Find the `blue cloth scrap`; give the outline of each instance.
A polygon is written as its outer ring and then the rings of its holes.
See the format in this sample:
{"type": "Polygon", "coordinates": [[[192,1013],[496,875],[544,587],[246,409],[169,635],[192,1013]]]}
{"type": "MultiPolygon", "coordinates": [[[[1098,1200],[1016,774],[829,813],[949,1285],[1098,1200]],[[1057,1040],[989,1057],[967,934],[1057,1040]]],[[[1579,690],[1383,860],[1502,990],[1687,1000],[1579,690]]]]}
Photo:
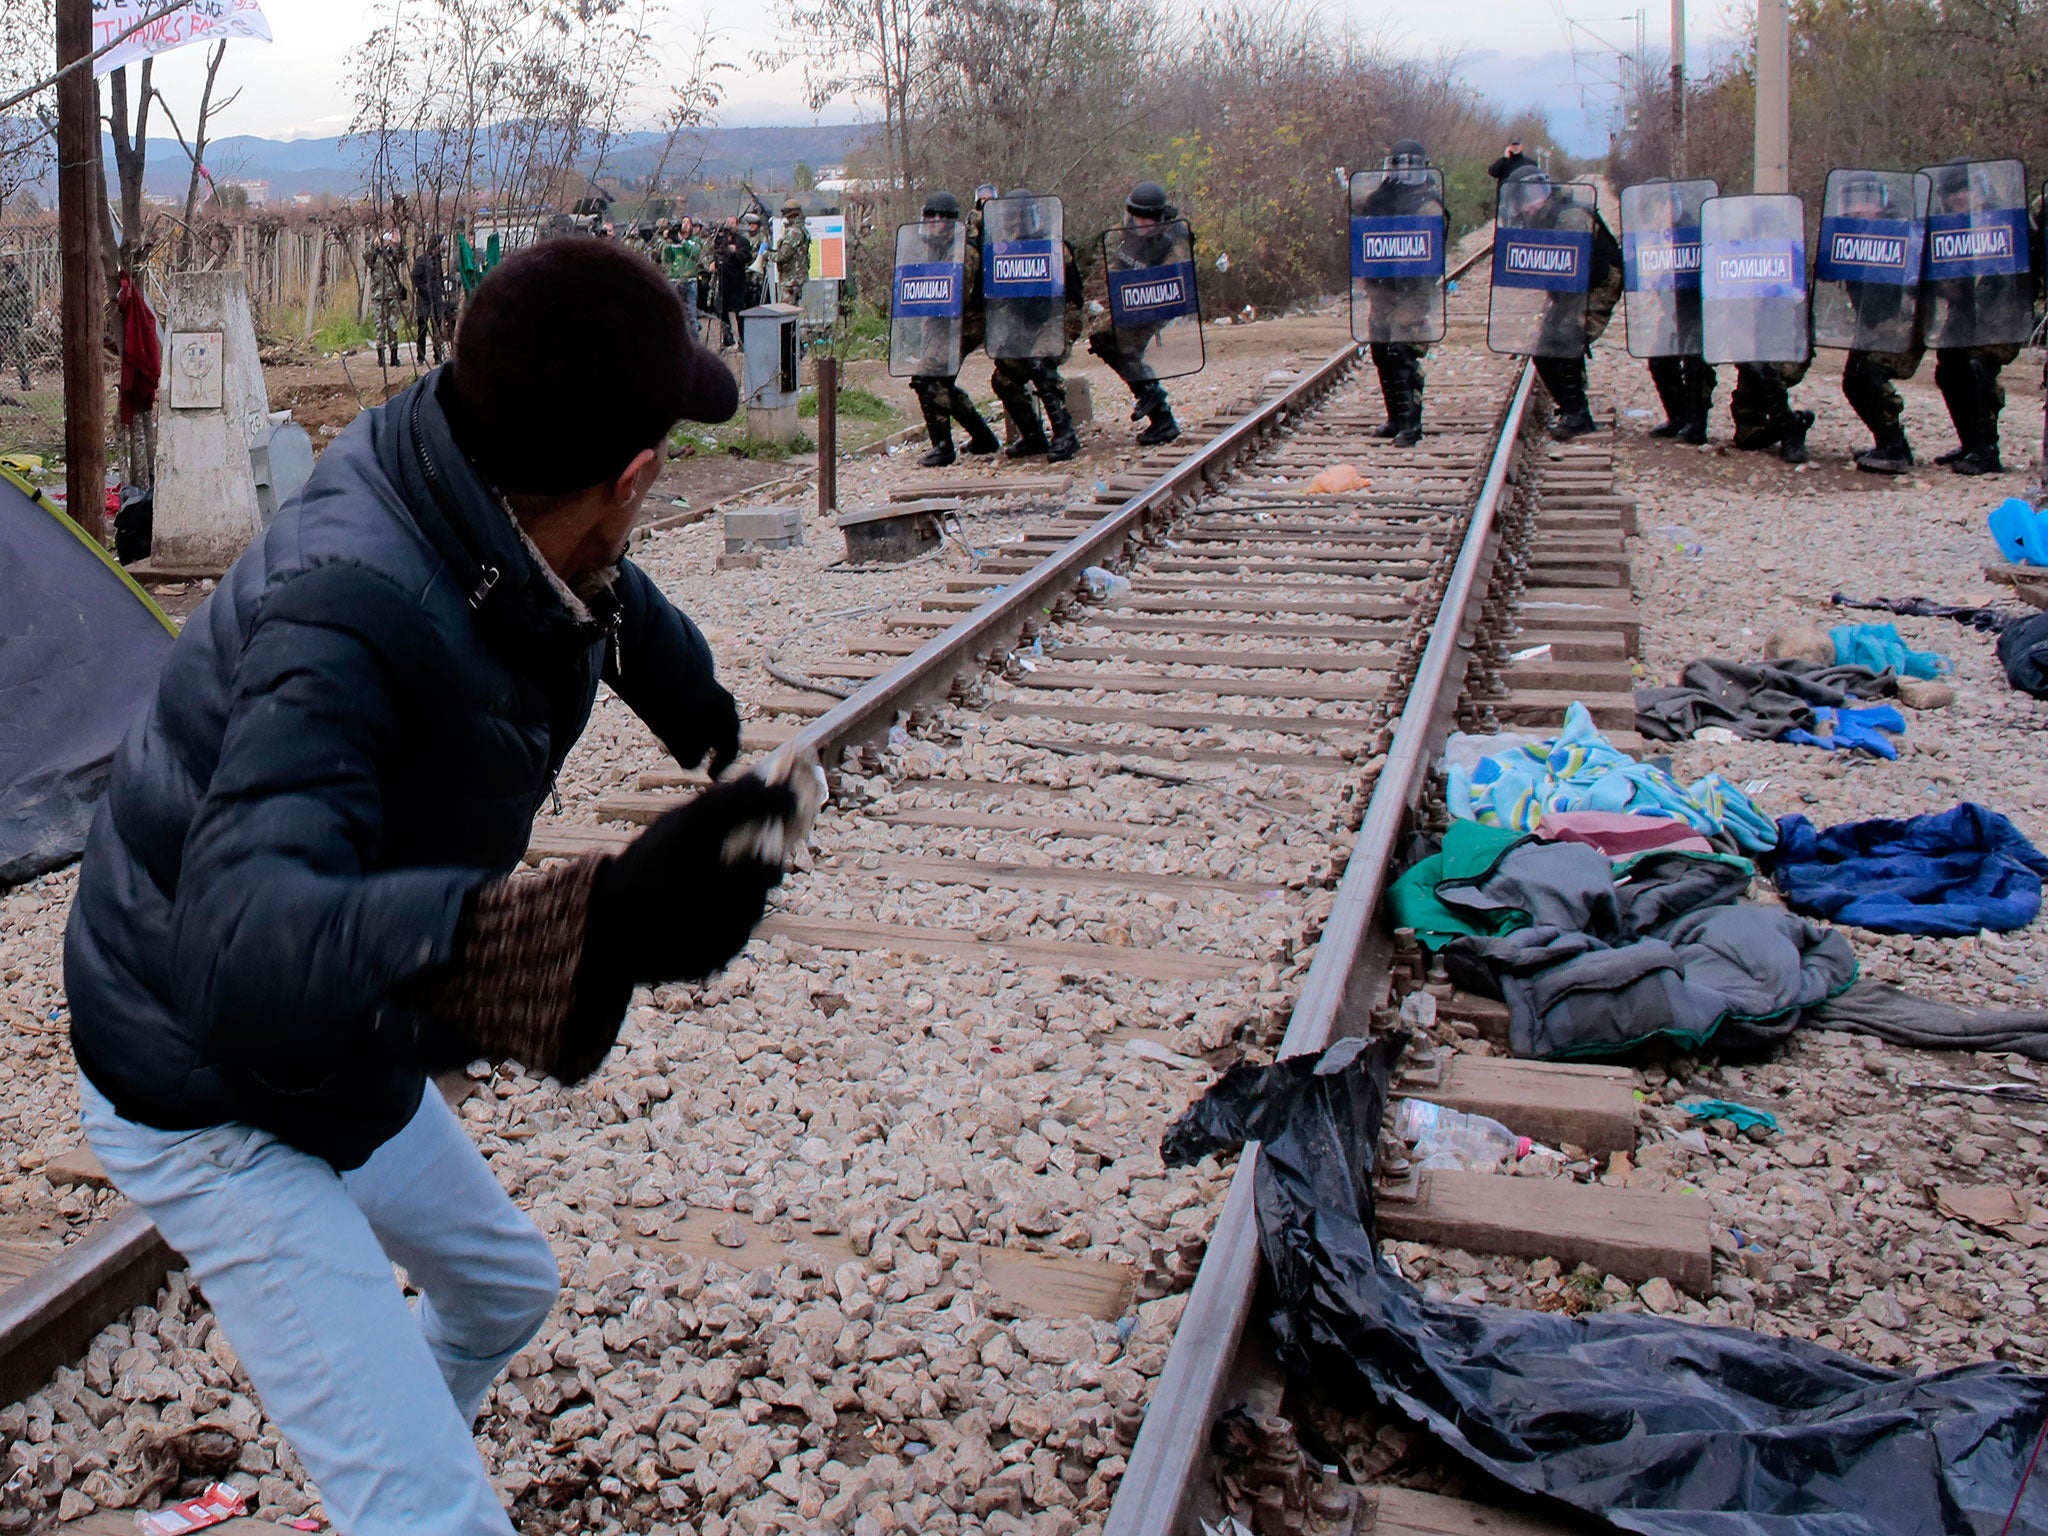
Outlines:
{"type": "Polygon", "coordinates": [[[1910,650],[1893,623],[1834,626],[1829,633],[1835,649],[1835,665],[1861,665],[1877,672],[1891,671],[1903,676],[1921,679],[1934,679],[1953,671],[1952,663],[1939,653],[1910,650]]]}
{"type": "Polygon", "coordinates": [[[1903,734],[1907,728],[1904,716],[1889,704],[1839,709],[1822,706],[1813,707],[1816,730],[1791,729],[1779,736],[1780,741],[1838,751],[1860,750],[1890,760],[1898,758],[1897,747],[1884,732],[1903,734]]]}
{"type": "Polygon", "coordinates": [[[1879,932],[1947,937],[2024,928],[2039,914],[2048,860],[2006,817],[1972,802],[1945,811],[1903,819],[1876,819],[1817,829],[1802,815],[1781,817],[1773,878],[1790,906],[1797,912],[1879,932]]]}
{"type": "Polygon", "coordinates": [[[1683,820],[1706,838],[1727,833],[1744,853],[1761,853],[1776,844],[1777,828],[1735,785],[1712,773],[1686,786],[1662,769],[1631,759],[1600,734],[1583,704],[1575,701],[1567,710],[1564,728],[1557,737],[1505,750],[1469,766],[1454,762],[1448,771],[1447,800],[1451,815],[1510,830],[1533,833],[1545,814],[1586,810],[1621,812],[1683,820]]]}

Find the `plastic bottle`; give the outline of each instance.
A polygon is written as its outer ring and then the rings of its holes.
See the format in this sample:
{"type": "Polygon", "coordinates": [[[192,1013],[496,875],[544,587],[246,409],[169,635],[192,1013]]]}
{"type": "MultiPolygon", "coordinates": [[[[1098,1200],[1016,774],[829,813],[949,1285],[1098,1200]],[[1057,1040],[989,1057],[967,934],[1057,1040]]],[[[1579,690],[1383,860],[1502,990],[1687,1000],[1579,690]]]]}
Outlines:
{"type": "Polygon", "coordinates": [[[1393,1126],[1396,1136],[1415,1147],[1416,1166],[1423,1170],[1482,1170],[1527,1156],[1537,1145],[1529,1137],[1519,1136],[1489,1117],[1471,1114],[1409,1097],[1397,1102],[1393,1126]]]}

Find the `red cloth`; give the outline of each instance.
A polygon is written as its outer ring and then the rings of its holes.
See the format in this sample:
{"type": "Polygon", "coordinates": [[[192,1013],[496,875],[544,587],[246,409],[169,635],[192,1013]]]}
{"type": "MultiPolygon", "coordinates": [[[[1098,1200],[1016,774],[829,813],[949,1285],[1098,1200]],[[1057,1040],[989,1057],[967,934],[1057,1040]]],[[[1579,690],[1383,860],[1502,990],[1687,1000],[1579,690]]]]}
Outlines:
{"type": "Polygon", "coordinates": [[[128,273],[121,274],[117,302],[122,319],[123,334],[122,361],[119,386],[119,420],[123,426],[130,424],[138,414],[146,414],[154,408],[161,374],[162,356],[156,319],[143,294],[128,273]]]}
{"type": "Polygon", "coordinates": [[[1543,839],[1588,844],[1615,860],[1659,848],[1710,854],[1715,849],[1685,821],[1631,813],[1581,811],[1543,814],[1535,833],[1543,839]]]}

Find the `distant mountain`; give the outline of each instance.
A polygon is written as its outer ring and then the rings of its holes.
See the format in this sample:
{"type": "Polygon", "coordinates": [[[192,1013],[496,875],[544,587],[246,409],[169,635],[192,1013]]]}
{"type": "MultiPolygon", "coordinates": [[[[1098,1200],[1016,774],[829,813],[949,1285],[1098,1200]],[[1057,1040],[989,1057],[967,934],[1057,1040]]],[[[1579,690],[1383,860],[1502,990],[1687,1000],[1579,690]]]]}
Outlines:
{"type": "MultiPolygon", "coordinates": [[[[670,174],[685,172],[702,156],[698,174],[707,180],[747,177],[764,191],[788,188],[796,162],[813,167],[841,164],[869,131],[857,124],[718,128],[679,140],[667,163],[670,174]]],[[[241,135],[222,138],[209,145],[205,160],[214,178],[267,182],[272,203],[300,194],[347,196],[363,190],[362,158],[366,146],[335,137],[282,140],[241,135]]],[[[605,159],[603,180],[612,185],[648,176],[659,158],[666,135],[648,132],[625,135],[605,159]]],[[[153,142],[145,182],[148,192],[177,196],[185,190],[190,165],[172,138],[153,142]]],[[[112,182],[111,144],[108,140],[108,176],[112,182]]]]}

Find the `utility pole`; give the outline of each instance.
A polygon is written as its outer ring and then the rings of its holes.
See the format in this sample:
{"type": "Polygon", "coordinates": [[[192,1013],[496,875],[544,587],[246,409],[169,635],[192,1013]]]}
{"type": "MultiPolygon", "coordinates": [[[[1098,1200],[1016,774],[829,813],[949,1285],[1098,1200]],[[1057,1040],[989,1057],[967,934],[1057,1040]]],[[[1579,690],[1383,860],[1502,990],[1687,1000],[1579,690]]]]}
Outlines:
{"type": "MultiPolygon", "coordinates": [[[[61,313],[68,513],[92,538],[105,542],[105,384],[103,346],[104,279],[98,243],[104,193],[95,78],[91,69],[83,66],[64,76],[57,84],[60,251],[62,263],[61,313]]],[[[56,59],[60,67],[93,52],[92,0],[55,0],[56,59]]]]}
{"type": "Polygon", "coordinates": [[[1671,0],[1671,60],[1670,67],[1672,144],[1671,174],[1674,179],[1685,179],[1687,160],[1685,95],[1685,0],[1671,0]]]}
{"type": "Polygon", "coordinates": [[[1754,193],[1789,193],[1789,31],[1786,0],[1758,0],[1754,193]]]}

